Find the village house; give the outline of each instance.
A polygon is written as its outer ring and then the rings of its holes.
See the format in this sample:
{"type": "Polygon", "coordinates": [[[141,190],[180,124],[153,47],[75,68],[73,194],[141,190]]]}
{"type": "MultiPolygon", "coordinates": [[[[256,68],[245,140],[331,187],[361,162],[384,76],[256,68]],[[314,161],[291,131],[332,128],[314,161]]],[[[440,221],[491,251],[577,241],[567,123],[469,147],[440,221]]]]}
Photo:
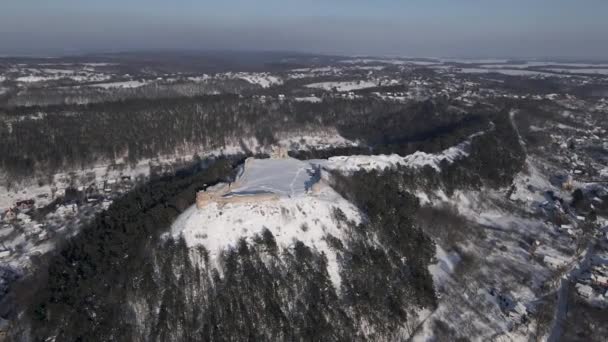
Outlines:
{"type": "Polygon", "coordinates": [[[592,267],[592,272],[605,276],[608,276],[608,265],[596,265],[592,267]]]}
{"type": "Polygon", "coordinates": [[[607,287],[608,287],[608,277],[598,274],[592,274],[591,277],[591,279],[596,286],[607,287]]]}
{"type": "Polygon", "coordinates": [[[593,289],[588,285],[577,283],[576,286],[576,290],[578,295],[582,297],[588,299],[593,295],[593,289]]]}

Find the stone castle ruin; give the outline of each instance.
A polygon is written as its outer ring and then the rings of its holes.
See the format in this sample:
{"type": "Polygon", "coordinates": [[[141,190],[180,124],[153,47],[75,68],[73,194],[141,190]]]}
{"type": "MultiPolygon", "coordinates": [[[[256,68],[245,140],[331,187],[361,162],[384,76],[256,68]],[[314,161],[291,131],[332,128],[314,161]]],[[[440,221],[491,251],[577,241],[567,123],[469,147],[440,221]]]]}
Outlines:
{"type": "Polygon", "coordinates": [[[198,209],[201,209],[212,203],[215,203],[221,206],[231,203],[254,203],[258,202],[278,200],[279,196],[273,193],[245,194],[244,195],[236,194],[230,192],[231,184],[222,183],[215,187],[213,187],[197,192],[196,197],[196,204],[198,209]]]}

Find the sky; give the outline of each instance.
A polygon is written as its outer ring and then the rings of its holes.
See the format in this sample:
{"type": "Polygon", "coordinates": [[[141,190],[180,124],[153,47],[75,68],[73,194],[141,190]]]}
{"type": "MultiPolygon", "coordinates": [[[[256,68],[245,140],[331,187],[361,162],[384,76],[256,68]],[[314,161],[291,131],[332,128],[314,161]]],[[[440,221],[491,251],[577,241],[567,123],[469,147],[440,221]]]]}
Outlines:
{"type": "Polygon", "coordinates": [[[418,57],[551,57],[594,59],[608,59],[608,0],[218,0],[214,1],[198,0],[0,0],[0,55],[38,54],[45,55],[164,49],[191,50],[273,50],[352,55],[392,55],[418,57]]]}

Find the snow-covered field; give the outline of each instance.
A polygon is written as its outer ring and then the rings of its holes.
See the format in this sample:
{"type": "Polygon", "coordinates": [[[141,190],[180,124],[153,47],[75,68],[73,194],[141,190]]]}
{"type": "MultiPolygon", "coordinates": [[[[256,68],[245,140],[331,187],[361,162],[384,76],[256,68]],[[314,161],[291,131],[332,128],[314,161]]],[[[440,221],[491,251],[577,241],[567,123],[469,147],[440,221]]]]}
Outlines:
{"type": "Polygon", "coordinates": [[[304,196],[314,182],[314,175],[315,171],[312,164],[291,158],[284,159],[248,159],[242,173],[238,179],[238,186],[232,189],[231,193],[236,195],[251,194],[266,192],[289,197],[304,196]]]}
{"type": "Polygon", "coordinates": [[[274,85],[279,85],[283,83],[281,79],[275,76],[265,73],[259,74],[239,74],[238,77],[248,82],[253,84],[257,84],[264,88],[267,88],[274,85]]]}
{"type": "Polygon", "coordinates": [[[258,85],[263,88],[267,88],[272,86],[279,85],[283,84],[283,80],[277,76],[265,72],[261,73],[254,73],[236,72],[238,73],[231,72],[222,74],[218,74],[213,77],[221,79],[223,78],[228,79],[240,79],[252,84],[258,85]]]}

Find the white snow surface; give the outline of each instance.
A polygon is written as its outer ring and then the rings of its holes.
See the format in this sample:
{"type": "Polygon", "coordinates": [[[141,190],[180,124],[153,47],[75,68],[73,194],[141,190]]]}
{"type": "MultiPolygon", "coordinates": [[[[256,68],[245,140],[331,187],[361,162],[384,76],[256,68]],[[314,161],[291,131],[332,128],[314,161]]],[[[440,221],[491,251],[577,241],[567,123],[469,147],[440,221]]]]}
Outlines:
{"type": "Polygon", "coordinates": [[[47,81],[56,80],[60,78],[59,76],[40,76],[28,75],[30,76],[25,76],[19,77],[15,80],[18,82],[27,83],[31,83],[47,81]]]}
{"type": "Polygon", "coordinates": [[[229,72],[228,73],[216,75],[220,78],[225,77],[231,79],[241,79],[248,82],[252,84],[257,84],[263,88],[267,88],[275,85],[279,85],[283,84],[283,80],[280,78],[269,73],[249,73],[241,72],[237,73],[229,72]]]}
{"type": "MultiPolygon", "coordinates": [[[[221,207],[213,203],[199,210],[195,205],[185,211],[172,225],[171,234],[176,237],[183,236],[188,246],[202,245],[209,251],[212,262],[217,259],[218,255],[227,248],[234,247],[241,238],[249,239],[261,233],[266,228],[271,231],[279,245],[284,248],[291,246],[297,238],[310,247],[324,253],[328,259],[328,271],[334,284],[339,289],[340,281],[339,268],[335,252],[331,250],[324,239],[328,233],[338,238],[343,237],[346,232],[333,217],[334,208],[340,208],[351,221],[360,222],[361,217],[355,206],[343,198],[330,187],[325,185],[319,192],[312,194],[295,191],[274,201],[265,201],[245,203],[230,203],[221,207]]],[[[279,160],[268,165],[253,165],[254,171],[245,174],[246,187],[272,183],[272,177],[260,173],[268,167],[273,170],[276,184],[271,186],[273,191],[283,193],[282,189],[290,189],[292,183],[301,183],[302,179],[298,174],[287,176],[281,175],[281,162],[285,163],[286,168],[294,172],[297,168],[294,161],[279,160]]],[[[301,162],[300,167],[306,168],[309,163],[301,162]]],[[[299,184],[297,189],[303,189],[299,184]]]]}
{"type": "Polygon", "coordinates": [[[314,96],[309,96],[307,97],[298,97],[294,98],[295,101],[300,102],[305,102],[318,103],[322,101],[322,99],[318,97],[314,96]]]}
{"type": "Polygon", "coordinates": [[[446,252],[441,246],[437,245],[436,248],[436,252],[437,263],[433,264],[429,266],[429,272],[431,273],[435,287],[441,286],[445,282],[447,281],[450,275],[455,271],[456,265],[460,262],[461,258],[456,252],[446,252]]]}
{"type": "Polygon", "coordinates": [[[202,75],[198,76],[193,76],[186,78],[190,81],[195,82],[201,82],[206,81],[212,78],[209,75],[205,74],[202,75]]]}
{"type": "Polygon", "coordinates": [[[303,196],[313,183],[313,176],[314,170],[312,164],[291,158],[285,159],[249,159],[238,180],[238,187],[231,190],[231,193],[237,195],[241,194],[267,192],[289,197],[303,196]]]}
{"type": "Polygon", "coordinates": [[[368,170],[381,170],[387,168],[393,168],[399,166],[404,166],[417,169],[427,166],[431,167],[437,171],[441,171],[441,163],[446,162],[450,164],[457,160],[467,157],[469,153],[468,149],[471,143],[471,139],[486,132],[482,131],[471,135],[468,139],[461,143],[444,150],[440,153],[434,154],[418,151],[412,154],[405,156],[401,156],[396,154],[386,155],[364,155],[342,156],[331,157],[327,160],[321,160],[315,161],[327,169],[348,172],[353,172],[361,169],[368,170]]]}
{"type": "Polygon", "coordinates": [[[16,82],[29,83],[33,83],[50,81],[54,81],[62,79],[70,79],[77,82],[98,82],[106,80],[110,78],[110,76],[99,73],[92,73],[87,71],[56,69],[35,69],[30,68],[22,70],[29,74],[16,78],[16,82]]]}

